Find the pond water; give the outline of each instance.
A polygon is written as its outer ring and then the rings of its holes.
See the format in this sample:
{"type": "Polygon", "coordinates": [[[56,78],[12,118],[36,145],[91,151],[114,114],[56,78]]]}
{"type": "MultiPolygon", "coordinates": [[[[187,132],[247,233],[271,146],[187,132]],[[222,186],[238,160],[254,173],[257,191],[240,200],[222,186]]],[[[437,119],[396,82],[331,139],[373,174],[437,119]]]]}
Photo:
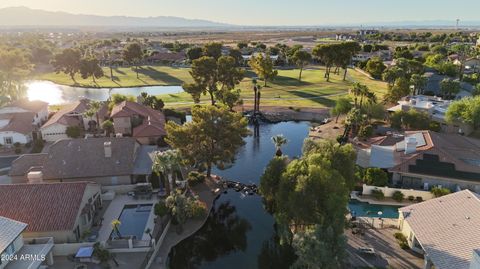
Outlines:
{"type": "Polygon", "coordinates": [[[153,86],[124,88],[85,88],[60,85],[49,81],[30,81],[25,84],[27,92],[27,96],[29,100],[39,100],[47,102],[51,105],[55,105],[74,102],[86,98],[93,100],[102,101],[107,100],[111,94],[118,94],[138,96],[141,92],[145,92],[151,95],[170,94],[174,94],[183,92],[183,88],[180,86],[153,86]]]}
{"type": "MultiPolygon", "coordinates": [[[[222,194],[216,202],[213,210],[202,229],[173,248],[168,260],[170,268],[273,268],[288,268],[294,259],[292,251],[279,246],[275,233],[273,217],[264,210],[261,197],[257,196],[249,196],[245,197],[233,190],[229,190],[227,194],[222,194]]],[[[237,155],[234,165],[222,171],[217,170],[213,172],[230,179],[246,183],[259,183],[259,179],[264,169],[275,153],[275,149],[270,137],[275,135],[282,134],[288,139],[288,144],[282,148],[284,154],[293,157],[301,155],[301,150],[304,140],[308,134],[310,123],[306,122],[284,122],[275,124],[264,124],[259,126],[259,133],[258,137],[250,136],[245,139],[246,143],[237,155]]]]}

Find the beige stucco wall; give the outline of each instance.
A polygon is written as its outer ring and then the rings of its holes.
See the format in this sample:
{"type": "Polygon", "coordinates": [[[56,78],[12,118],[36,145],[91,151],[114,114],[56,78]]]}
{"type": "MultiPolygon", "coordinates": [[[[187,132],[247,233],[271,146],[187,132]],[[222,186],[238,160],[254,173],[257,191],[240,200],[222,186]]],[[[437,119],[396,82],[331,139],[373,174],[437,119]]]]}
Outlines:
{"type": "Polygon", "coordinates": [[[126,135],[131,135],[132,129],[131,121],[130,117],[114,117],[113,120],[115,133],[120,133],[126,135]]]}
{"type": "Polygon", "coordinates": [[[439,177],[428,176],[410,173],[394,173],[392,178],[394,182],[399,182],[402,178],[402,176],[414,177],[422,179],[422,186],[424,182],[425,183],[429,183],[429,188],[436,185],[442,185],[442,187],[449,188],[454,191],[457,186],[463,189],[468,189],[476,193],[480,193],[480,182],[476,182],[456,179],[452,179],[439,177]]]}

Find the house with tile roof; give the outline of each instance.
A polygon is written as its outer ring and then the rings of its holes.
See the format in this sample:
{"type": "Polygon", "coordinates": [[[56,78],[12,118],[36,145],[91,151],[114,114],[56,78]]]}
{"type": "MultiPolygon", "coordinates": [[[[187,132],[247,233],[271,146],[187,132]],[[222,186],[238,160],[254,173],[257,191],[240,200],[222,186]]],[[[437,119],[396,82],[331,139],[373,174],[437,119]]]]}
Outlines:
{"type": "Polygon", "coordinates": [[[420,203],[407,206],[399,209],[399,227],[402,233],[406,238],[411,249],[424,255],[425,261],[425,269],[452,269],[450,268],[460,269],[479,268],[480,264],[479,252],[480,252],[480,221],[480,196],[468,190],[464,190],[420,203]]]}
{"type": "Polygon", "coordinates": [[[438,133],[430,131],[410,131],[403,134],[391,134],[370,139],[365,145],[356,145],[359,149],[357,164],[363,167],[378,167],[387,170],[392,176],[392,184],[398,187],[429,190],[434,186],[440,185],[452,190],[467,189],[480,193],[480,140],[475,139],[455,134],[438,133]]]}
{"type": "Polygon", "coordinates": [[[68,127],[78,127],[82,130],[87,130],[92,126],[98,127],[108,117],[108,108],[106,103],[102,104],[97,114],[91,117],[87,117],[84,113],[90,108],[90,100],[86,99],[82,99],[71,104],[66,105],[54,114],[40,129],[43,139],[49,142],[55,142],[55,141],[68,138],[66,131],[68,127]]]}
{"type": "Polygon", "coordinates": [[[28,225],[23,232],[23,237],[35,238],[52,237],[55,243],[78,242],[82,237],[85,231],[89,231],[92,227],[93,223],[93,217],[102,205],[100,185],[92,182],[72,182],[64,183],[42,183],[20,184],[8,184],[0,185],[0,205],[0,216],[2,216],[28,225]]]}
{"type": "Polygon", "coordinates": [[[75,139],[60,140],[51,145],[47,153],[29,154],[23,155],[13,161],[11,169],[9,173],[13,183],[40,182],[65,182],[92,181],[104,186],[121,185],[128,185],[143,182],[148,182],[152,173],[151,166],[153,156],[150,154],[155,151],[156,147],[139,144],[135,138],[129,137],[118,137],[114,138],[106,137],[101,138],[75,139]]]}
{"type": "Polygon", "coordinates": [[[165,126],[166,119],[163,113],[138,103],[129,101],[125,101],[113,107],[110,117],[113,119],[115,133],[125,136],[131,136],[137,139],[141,144],[148,145],[152,145],[159,144],[162,138],[166,135],[165,126]]]}
{"type": "Polygon", "coordinates": [[[27,268],[36,269],[43,265],[53,265],[53,259],[52,250],[53,248],[53,238],[49,237],[43,238],[33,238],[28,239],[24,238],[23,234],[28,225],[25,223],[4,217],[0,216],[0,258],[0,269],[22,269],[27,268]],[[22,259],[26,255],[35,255],[40,259],[22,259]]]}
{"type": "Polygon", "coordinates": [[[16,143],[25,144],[32,141],[38,137],[38,128],[47,120],[48,114],[48,104],[41,101],[30,101],[22,99],[0,108],[0,144],[4,145],[8,147],[16,143]]]}

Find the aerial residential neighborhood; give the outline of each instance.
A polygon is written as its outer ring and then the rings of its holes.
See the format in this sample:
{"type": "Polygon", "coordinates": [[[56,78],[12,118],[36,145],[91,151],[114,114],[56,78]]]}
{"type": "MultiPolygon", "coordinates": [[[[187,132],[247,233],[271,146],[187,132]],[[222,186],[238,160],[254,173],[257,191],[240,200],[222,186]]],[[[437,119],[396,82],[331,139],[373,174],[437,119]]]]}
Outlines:
{"type": "Polygon", "coordinates": [[[470,0],[454,3],[445,0],[405,1],[398,3],[377,0],[332,2],[246,1],[114,1],[17,0],[13,3],[0,2],[0,269],[224,269],[348,269],[480,269],[480,34],[479,1],[470,0]]]}

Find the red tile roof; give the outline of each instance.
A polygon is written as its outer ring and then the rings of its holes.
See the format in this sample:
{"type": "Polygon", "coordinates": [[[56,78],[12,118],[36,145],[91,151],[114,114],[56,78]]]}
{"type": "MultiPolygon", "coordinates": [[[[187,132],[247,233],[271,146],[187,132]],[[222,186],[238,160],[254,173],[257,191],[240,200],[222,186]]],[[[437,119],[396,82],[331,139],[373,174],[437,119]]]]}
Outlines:
{"type": "Polygon", "coordinates": [[[67,115],[71,113],[81,114],[84,112],[88,109],[88,100],[80,100],[82,101],[77,101],[74,103],[67,105],[54,114],[42,127],[43,128],[47,127],[56,123],[59,123],[68,126],[80,125],[80,120],[76,117],[71,116],[67,115]]]}
{"type": "Polygon", "coordinates": [[[50,183],[28,184],[14,184],[0,185],[0,215],[15,220],[29,224],[25,232],[37,232],[73,230],[76,219],[79,212],[83,196],[87,185],[93,183],[83,182],[75,182],[73,183],[50,183]]]}
{"type": "Polygon", "coordinates": [[[133,137],[141,137],[160,136],[166,134],[165,127],[165,117],[163,113],[146,106],[133,102],[125,101],[115,106],[112,110],[111,116],[112,118],[121,117],[131,117],[139,115],[143,117],[143,124],[133,129],[133,137]]]}

